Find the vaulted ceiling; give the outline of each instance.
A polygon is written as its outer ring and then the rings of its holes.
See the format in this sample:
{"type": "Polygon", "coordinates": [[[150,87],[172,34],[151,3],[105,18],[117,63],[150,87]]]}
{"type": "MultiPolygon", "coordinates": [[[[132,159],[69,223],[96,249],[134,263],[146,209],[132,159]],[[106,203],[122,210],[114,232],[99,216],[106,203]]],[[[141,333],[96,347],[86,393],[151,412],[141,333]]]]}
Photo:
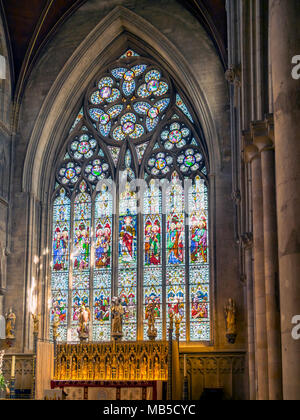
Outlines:
{"type": "MultiPolygon", "coordinates": [[[[41,49],[62,23],[82,4],[89,0],[21,0],[0,0],[2,14],[6,23],[8,39],[10,40],[12,66],[13,66],[15,86],[22,85],[31,66],[41,49]]],[[[226,61],[227,28],[226,19],[225,0],[177,0],[182,4],[203,24],[214,43],[225,67],[226,61]]]]}

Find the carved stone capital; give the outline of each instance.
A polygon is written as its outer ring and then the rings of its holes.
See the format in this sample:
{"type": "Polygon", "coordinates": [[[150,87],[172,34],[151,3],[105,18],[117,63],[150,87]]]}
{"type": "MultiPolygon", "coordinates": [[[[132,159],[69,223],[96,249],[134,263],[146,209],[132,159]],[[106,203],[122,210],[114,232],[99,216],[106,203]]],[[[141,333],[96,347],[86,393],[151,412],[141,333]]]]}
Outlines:
{"type": "Polygon", "coordinates": [[[274,115],[272,114],[270,114],[266,116],[265,124],[266,124],[268,132],[268,135],[271,140],[274,146],[275,139],[274,134],[274,115]]]}
{"type": "Polygon", "coordinates": [[[232,192],[232,200],[233,200],[235,204],[240,204],[241,200],[241,194],[240,190],[236,190],[232,192]]]}
{"type": "Polygon", "coordinates": [[[235,87],[240,87],[241,85],[241,72],[239,67],[236,67],[230,66],[225,73],[225,78],[230,84],[234,84],[235,87]]]}
{"type": "Polygon", "coordinates": [[[250,232],[246,232],[241,235],[241,242],[243,247],[246,248],[251,248],[253,245],[253,234],[250,232]]]}
{"type": "Polygon", "coordinates": [[[259,152],[264,151],[262,150],[273,148],[273,142],[269,135],[268,126],[265,119],[260,121],[257,121],[251,122],[250,128],[251,132],[251,135],[253,143],[258,148],[259,152]]]}
{"type": "Polygon", "coordinates": [[[243,151],[244,159],[245,163],[250,163],[254,158],[258,156],[259,152],[256,146],[254,145],[253,145],[251,133],[248,129],[247,131],[242,131],[242,139],[243,151]]]}
{"type": "Polygon", "coordinates": [[[259,157],[259,149],[253,144],[248,144],[244,149],[244,159],[246,163],[251,163],[255,158],[259,157]]]}

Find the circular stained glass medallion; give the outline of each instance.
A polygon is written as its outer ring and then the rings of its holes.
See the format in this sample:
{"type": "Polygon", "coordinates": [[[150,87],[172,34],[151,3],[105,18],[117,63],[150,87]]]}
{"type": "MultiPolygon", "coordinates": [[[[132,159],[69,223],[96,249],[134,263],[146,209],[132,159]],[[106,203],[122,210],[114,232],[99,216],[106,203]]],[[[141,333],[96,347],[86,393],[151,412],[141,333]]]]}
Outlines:
{"type": "Polygon", "coordinates": [[[176,144],[180,142],[182,139],[182,135],[181,131],[177,130],[172,130],[174,131],[171,131],[168,138],[169,138],[169,140],[172,144],[176,144]]]}
{"type": "Polygon", "coordinates": [[[97,177],[101,175],[103,171],[102,167],[100,166],[102,165],[96,164],[92,169],[91,171],[94,176],[97,177]]]}
{"type": "Polygon", "coordinates": [[[105,113],[101,115],[99,119],[99,123],[103,125],[107,125],[110,120],[110,116],[107,114],[105,113]]]}
{"type": "Polygon", "coordinates": [[[65,178],[69,180],[72,180],[76,175],[76,171],[72,168],[70,168],[66,170],[65,173],[65,178]]]}
{"type": "Polygon", "coordinates": [[[127,122],[122,126],[122,131],[123,129],[124,134],[130,134],[134,131],[135,127],[135,124],[132,122],[129,121],[127,122]]]}
{"type": "Polygon", "coordinates": [[[184,158],[184,162],[183,163],[188,167],[192,167],[196,162],[196,158],[192,155],[189,155],[184,158]]]}
{"type": "Polygon", "coordinates": [[[148,112],[148,117],[152,119],[154,119],[158,116],[159,112],[159,110],[155,107],[151,107],[148,112]]]}
{"type": "Polygon", "coordinates": [[[135,74],[132,70],[128,70],[124,75],[123,78],[124,76],[124,80],[128,82],[133,80],[135,76],[135,74]]]}
{"type": "Polygon", "coordinates": [[[148,91],[151,92],[156,92],[159,88],[159,81],[155,80],[150,80],[152,81],[148,82],[147,87],[148,91]]]}
{"type": "Polygon", "coordinates": [[[81,141],[78,146],[77,148],[78,152],[82,154],[83,155],[89,152],[89,151],[91,147],[89,143],[90,142],[85,141],[81,141]]]}
{"type": "Polygon", "coordinates": [[[158,158],[155,163],[155,167],[159,170],[163,170],[167,165],[167,163],[165,159],[163,158],[158,158]]]}
{"type": "Polygon", "coordinates": [[[100,96],[104,99],[106,99],[110,97],[112,92],[112,89],[108,86],[104,86],[100,91],[100,96]]]}

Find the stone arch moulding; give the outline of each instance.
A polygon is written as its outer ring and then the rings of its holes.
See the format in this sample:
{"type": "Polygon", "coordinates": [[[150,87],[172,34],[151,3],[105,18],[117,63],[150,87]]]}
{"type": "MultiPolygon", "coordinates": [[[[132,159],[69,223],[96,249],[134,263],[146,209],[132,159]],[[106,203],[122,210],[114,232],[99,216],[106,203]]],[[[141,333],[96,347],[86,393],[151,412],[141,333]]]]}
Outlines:
{"type": "Polygon", "coordinates": [[[61,139],[66,136],[66,130],[71,124],[84,93],[90,82],[97,74],[101,68],[120,52],[127,47],[129,42],[132,47],[136,45],[156,59],[161,62],[180,87],[185,86],[185,93],[192,104],[201,125],[208,149],[211,174],[214,174],[219,165],[220,159],[220,152],[217,131],[206,98],[199,84],[192,72],[187,61],[174,45],[157,29],[147,21],[133,12],[119,5],[101,21],[80,45],[69,59],[53,84],[42,106],[30,139],[25,160],[22,183],[22,190],[30,193],[43,202],[47,202],[47,194],[50,190],[52,178],[52,168],[61,147],[61,139]]]}

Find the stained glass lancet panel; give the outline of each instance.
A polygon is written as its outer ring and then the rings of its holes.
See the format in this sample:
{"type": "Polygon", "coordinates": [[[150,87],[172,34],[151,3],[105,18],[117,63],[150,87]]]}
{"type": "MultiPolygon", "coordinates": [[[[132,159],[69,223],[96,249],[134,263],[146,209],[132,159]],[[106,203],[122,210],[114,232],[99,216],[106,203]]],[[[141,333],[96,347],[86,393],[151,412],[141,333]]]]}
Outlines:
{"type": "Polygon", "coordinates": [[[74,208],[73,246],[72,261],[73,266],[72,287],[72,307],[70,336],[68,337],[70,341],[79,341],[77,330],[79,312],[82,305],[89,307],[90,301],[90,248],[91,242],[90,238],[91,232],[91,198],[87,190],[87,186],[84,180],[80,184],[79,190],[80,190],[75,199],[74,208]]]}
{"type": "Polygon", "coordinates": [[[161,251],[162,247],[162,226],[161,203],[161,192],[158,184],[153,179],[144,194],[144,282],[143,286],[144,324],[144,339],[147,340],[148,338],[147,332],[148,328],[147,315],[147,306],[150,302],[154,304],[156,316],[155,323],[155,327],[157,330],[157,339],[162,339],[162,255],[161,251]]]}
{"type": "Polygon", "coordinates": [[[124,191],[120,195],[119,212],[119,259],[118,282],[118,294],[125,311],[125,318],[123,324],[123,340],[135,340],[137,327],[136,320],[136,308],[137,303],[136,299],[137,281],[137,205],[136,194],[130,190],[130,185],[127,181],[124,191]]]}
{"type": "Polygon", "coordinates": [[[168,188],[166,214],[166,294],[168,315],[172,311],[175,316],[179,316],[181,320],[180,329],[180,340],[186,340],[186,291],[185,293],[186,281],[185,252],[185,221],[184,198],[184,191],[178,175],[175,172],[172,176],[172,180],[171,184],[168,188]]]}
{"type": "Polygon", "coordinates": [[[62,188],[60,191],[60,195],[55,199],[53,207],[53,228],[52,251],[51,290],[52,290],[50,323],[52,327],[53,320],[55,315],[58,315],[60,320],[60,325],[58,329],[58,341],[66,341],[68,301],[69,275],[69,258],[70,246],[69,242],[70,234],[70,201],[66,194],[65,190],[62,188]]]}
{"type": "Polygon", "coordinates": [[[190,248],[189,252],[190,266],[189,292],[190,296],[190,337],[191,341],[210,341],[210,302],[209,267],[208,242],[208,203],[207,188],[203,179],[197,176],[194,181],[193,186],[189,194],[189,207],[190,213],[189,234],[190,248]]]}
{"type": "Polygon", "coordinates": [[[110,341],[110,315],[111,293],[111,260],[112,256],[111,252],[112,246],[112,198],[106,186],[103,186],[101,191],[97,194],[95,202],[95,220],[94,224],[95,228],[94,243],[95,243],[94,266],[93,310],[93,341],[110,341]]]}

